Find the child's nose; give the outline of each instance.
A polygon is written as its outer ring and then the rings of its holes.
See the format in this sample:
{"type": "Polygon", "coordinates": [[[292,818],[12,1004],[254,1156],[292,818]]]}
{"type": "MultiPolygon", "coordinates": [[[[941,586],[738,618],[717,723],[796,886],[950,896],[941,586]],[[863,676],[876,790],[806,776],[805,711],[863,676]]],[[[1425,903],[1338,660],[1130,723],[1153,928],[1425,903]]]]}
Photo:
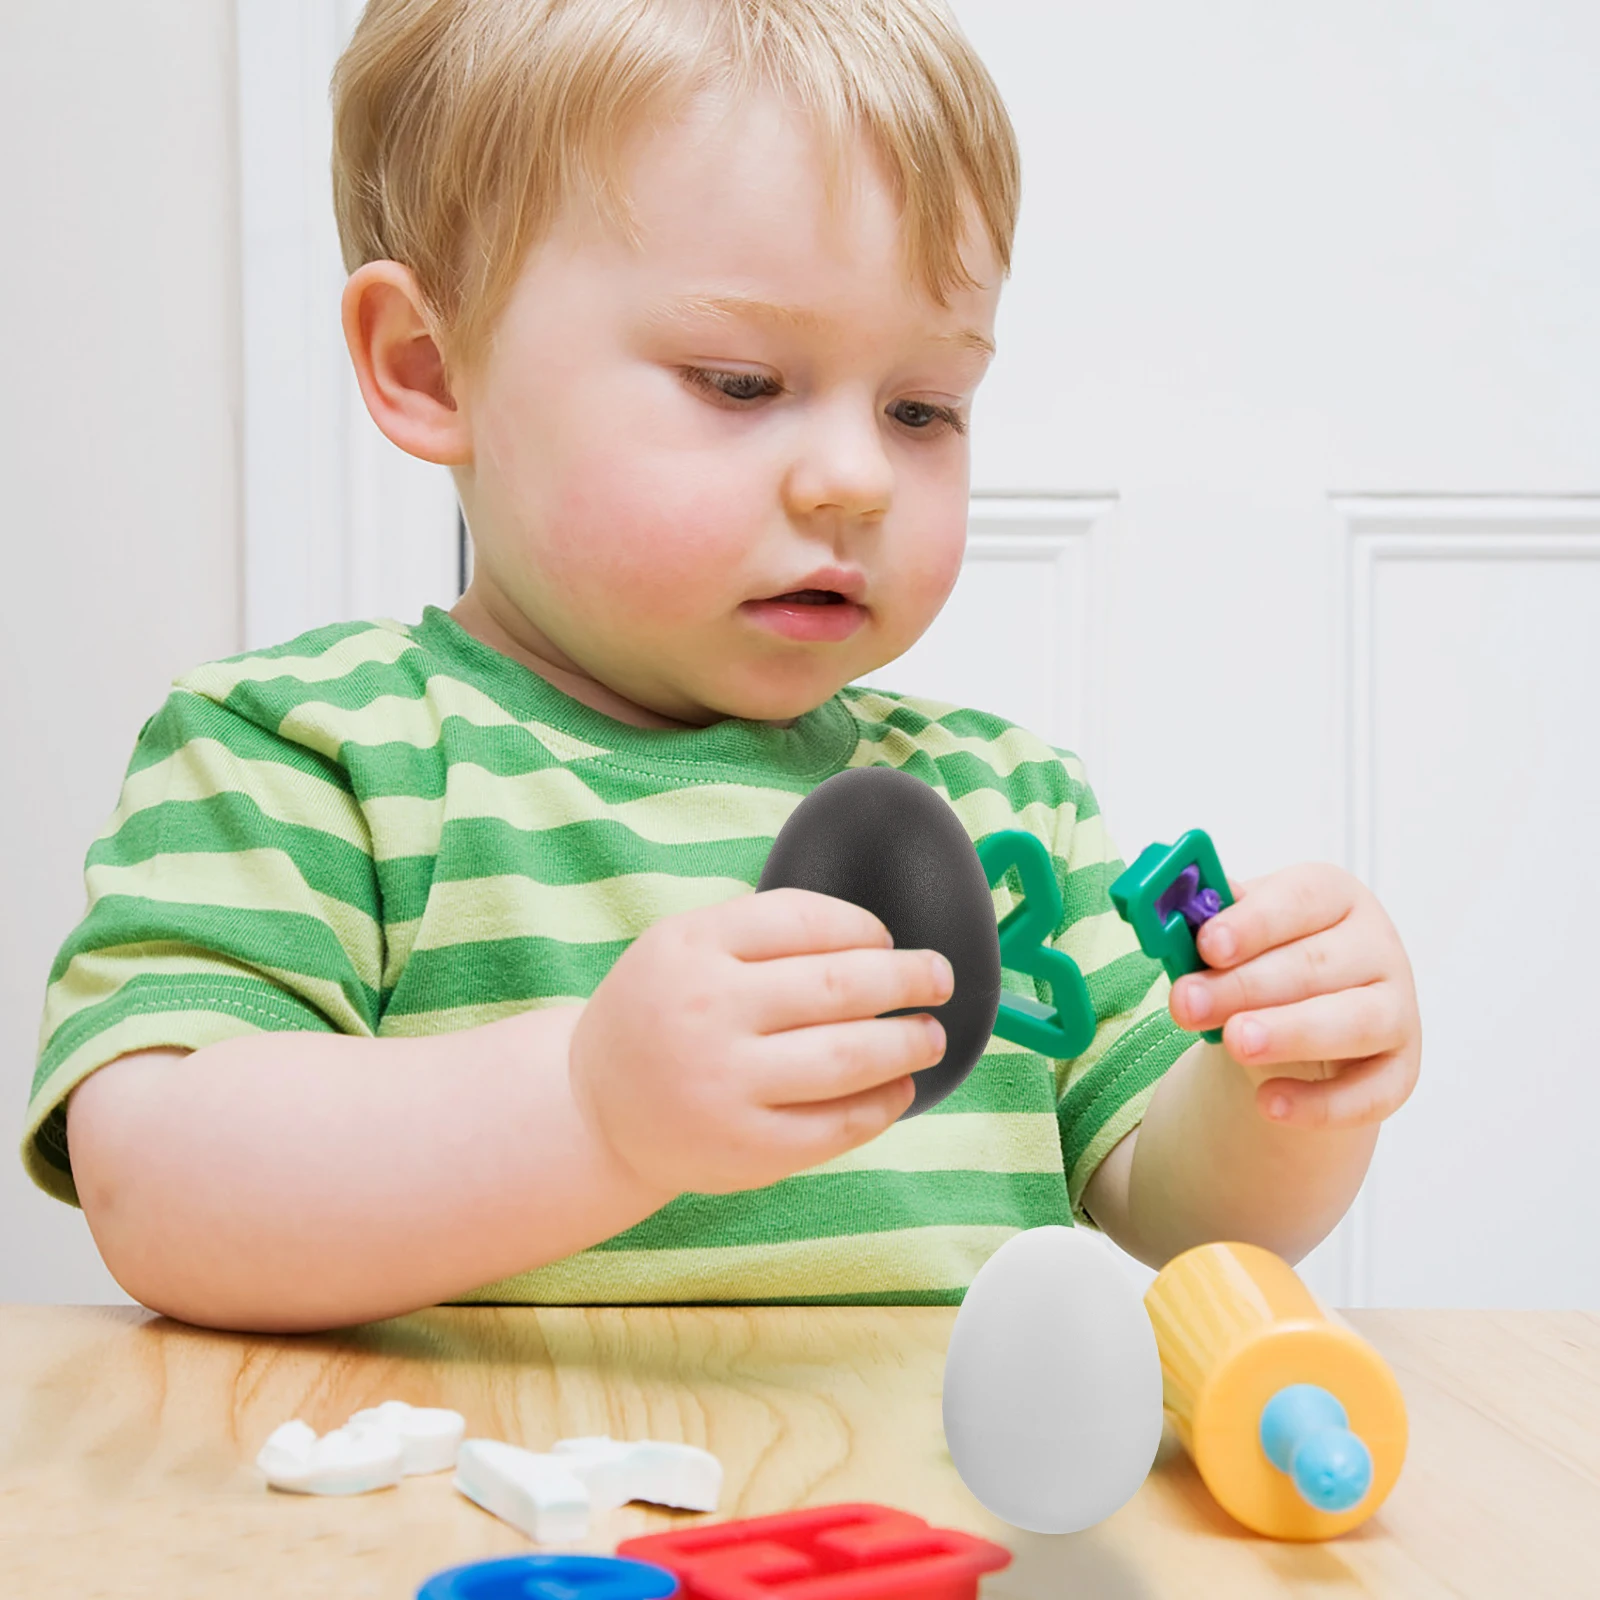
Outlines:
{"type": "Polygon", "coordinates": [[[832,511],[855,519],[887,512],[893,495],[895,473],[883,439],[884,420],[877,416],[873,399],[859,397],[842,398],[814,407],[802,428],[784,488],[790,512],[801,517],[832,511]]]}

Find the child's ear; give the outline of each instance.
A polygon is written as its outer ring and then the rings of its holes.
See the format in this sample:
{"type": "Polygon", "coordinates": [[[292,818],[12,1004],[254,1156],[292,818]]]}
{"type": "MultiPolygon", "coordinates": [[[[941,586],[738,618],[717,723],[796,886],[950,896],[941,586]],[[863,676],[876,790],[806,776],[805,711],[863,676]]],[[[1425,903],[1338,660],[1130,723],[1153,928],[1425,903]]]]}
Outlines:
{"type": "Polygon", "coordinates": [[[364,402],[379,429],[398,447],[423,460],[448,466],[467,464],[472,460],[470,433],[450,388],[442,354],[431,332],[418,285],[410,269],[390,260],[367,262],[350,277],[342,296],[342,326],[364,402]]]}

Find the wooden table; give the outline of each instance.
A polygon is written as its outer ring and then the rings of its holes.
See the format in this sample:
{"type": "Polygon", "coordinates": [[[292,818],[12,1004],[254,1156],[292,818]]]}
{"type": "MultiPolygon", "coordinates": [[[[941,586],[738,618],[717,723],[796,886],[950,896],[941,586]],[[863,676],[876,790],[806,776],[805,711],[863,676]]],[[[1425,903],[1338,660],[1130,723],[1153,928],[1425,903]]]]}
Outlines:
{"type": "MultiPolygon", "coordinates": [[[[204,1332],[129,1308],[0,1307],[0,1594],[11,1600],[226,1596],[411,1600],[424,1577],[447,1566],[534,1547],[457,1494],[447,1473],[355,1498],[302,1497],[267,1490],[252,1464],[260,1444],[278,1423],[298,1415],[322,1432],[383,1398],[459,1409],[473,1433],[545,1448],[558,1437],[591,1434],[679,1439],[713,1450],[725,1465],[724,1517],[860,1499],[895,1505],[1008,1545],[1016,1559],[979,1588],[984,1600],[1145,1600],[1159,1596],[1483,1597],[1498,1600],[1600,1596],[1600,1316],[1575,1313],[1364,1312],[1350,1318],[1392,1362],[1408,1400],[1413,1442],[1402,1480],[1376,1518],[1326,1546],[1279,1545],[1248,1534],[1218,1510],[1171,1437],[1135,1500],[1094,1530],[1055,1538],[1024,1534],[994,1519],[965,1491],[946,1454],[940,1418],[942,1364],[954,1310],[911,1308],[438,1309],[330,1335],[262,1338],[204,1332]]],[[[608,1553],[621,1538],[706,1520],[632,1505],[598,1519],[586,1548],[608,1553]]]]}

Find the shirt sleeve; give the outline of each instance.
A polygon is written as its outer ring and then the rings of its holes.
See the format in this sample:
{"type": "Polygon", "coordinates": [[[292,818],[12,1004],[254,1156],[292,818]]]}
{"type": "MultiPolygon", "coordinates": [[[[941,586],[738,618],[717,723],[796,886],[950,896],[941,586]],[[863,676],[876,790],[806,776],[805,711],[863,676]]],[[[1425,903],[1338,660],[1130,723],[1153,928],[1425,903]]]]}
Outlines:
{"type": "Polygon", "coordinates": [[[29,1177],[53,1196],[77,1205],[64,1112],[69,1093],[95,1070],[127,1052],[159,1047],[198,1048],[255,1031],[313,1030],[372,1036],[378,1024],[384,956],[383,924],[369,830],[346,774],[336,761],[296,743],[216,700],[179,686],[140,733],[113,817],[90,848],[85,865],[86,911],[58,954],[48,977],[37,1066],[24,1127],[22,1154],[29,1177]]]}
{"type": "Polygon", "coordinates": [[[1071,957],[1084,975],[1098,1024],[1090,1047],[1075,1059],[1057,1062],[1057,1115],[1070,1201],[1076,1220],[1093,1225],[1082,1206],[1082,1196],[1101,1160],[1141,1121],[1160,1078],[1198,1037],[1176,1025],[1168,1008],[1170,982],[1161,964],[1143,954],[1133,931],[1112,906],[1108,888],[1124,869],[1078,758],[1058,749],[1067,771],[1073,803],[1057,808],[1056,834],[1051,848],[1063,902],[1063,918],[1051,944],[1071,957]]]}

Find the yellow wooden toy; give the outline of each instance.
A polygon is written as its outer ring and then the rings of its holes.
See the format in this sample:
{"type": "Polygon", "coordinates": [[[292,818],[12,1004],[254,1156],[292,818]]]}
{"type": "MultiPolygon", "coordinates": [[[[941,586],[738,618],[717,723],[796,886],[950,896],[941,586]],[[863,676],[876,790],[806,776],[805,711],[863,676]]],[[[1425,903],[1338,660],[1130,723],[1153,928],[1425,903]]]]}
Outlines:
{"type": "Polygon", "coordinates": [[[1247,1243],[1215,1243],[1191,1249],[1169,1263],[1145,1294],[1162,1364],[1165,1409],[1209,1491],[1230,1515],[1259,1534],[1287,1540],[1326,1540],[1362,1523],[1382,1504],[1400,1474],[1407,1443],[1407,1418],[1399,1385],[1382,1357],[1344,1321],[1322,1306],[1282,1258],[1247,1243]]]}

